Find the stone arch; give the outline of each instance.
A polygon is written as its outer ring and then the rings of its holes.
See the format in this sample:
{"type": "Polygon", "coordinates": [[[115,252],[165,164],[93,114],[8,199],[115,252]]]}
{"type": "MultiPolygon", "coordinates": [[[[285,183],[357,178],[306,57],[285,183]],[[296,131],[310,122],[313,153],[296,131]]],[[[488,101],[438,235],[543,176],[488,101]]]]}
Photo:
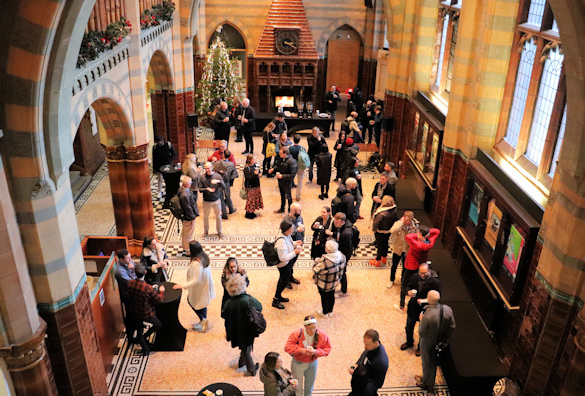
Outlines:
{"type": "Polygon", "coordinates": [[[229,18],[223,19],[219,17],[212,20],[206,25],[209,27],[204,37],[200,36],[200,48],[207,48],[207,45],[214,31],[221,25],[228,24],[235,28],[241,35],[244,39],[246,47],[246,54],[252,54],[255,49],[254,37],[252,33],[243,21],[238,18],[230,16],[229,18]]]}
{"type": "Polygon", "coordinates": [[[135,137],[132,125],[133,125],[132,114],[129,99],[115,83],[111,81],[104,81],[97,85],[87,92],[80,99],[79,104],[72,113],[71,118],[71,142],[73,140],[83,117],[89,106],[93,107],[96,112],[106,131],[107,139],[106,146],[116,146],[120,145],[131,146],[135,145],[135,137]]]}
{"type": "Polygon", "coordinates": [[[362,43],[363,45],[364,41],[365,25],[361,22],[355,21],[348,17],[340,18],[329,25],[323,30],[321,35],[319,39],[316,44],[316,48],[318,53],[320,57],[324,57],[328,41],[333,33],[338,29],[346,25],[356,31],[360,37],[362,43]]]}
{"type": "Polygon", "coordinates": [[[164,40],[160,39],[152,43],[147,54],[145,54],[142,62],[143,74],[144,76],[148,75],[148,69],[151,68],[154,76],[157,89],[164,90],[174,90],[173,69],[169,59],[171,59],[171,52],[164,40]]]}

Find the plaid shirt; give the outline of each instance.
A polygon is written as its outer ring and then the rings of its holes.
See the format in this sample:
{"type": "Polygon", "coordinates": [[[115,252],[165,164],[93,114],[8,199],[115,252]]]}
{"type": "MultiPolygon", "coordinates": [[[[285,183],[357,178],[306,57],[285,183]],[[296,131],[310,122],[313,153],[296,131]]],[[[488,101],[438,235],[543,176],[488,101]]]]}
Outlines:
{"type": "Polygon", "coordinates": [[[325,254],[321,260],[316,261],[313,267],[314,276],[317,287],[327,292],[335,289],[340,282],[346,263],[345,256],[340,252],[338,252],[335,262],[331,260],[331,254],[325,254]]]}
{"type": "Polygon", "coordinates": [[[164,299],[164,293],[160,292],[156,292],[152,286],[148,284],[143,280],[134,279],[129,281],[127,285],[130,301],[130,307],[129,309],[132,316],[136,319],[146,320],[152,318],[155,314],[154,304],[162,302],[164,299]]]}

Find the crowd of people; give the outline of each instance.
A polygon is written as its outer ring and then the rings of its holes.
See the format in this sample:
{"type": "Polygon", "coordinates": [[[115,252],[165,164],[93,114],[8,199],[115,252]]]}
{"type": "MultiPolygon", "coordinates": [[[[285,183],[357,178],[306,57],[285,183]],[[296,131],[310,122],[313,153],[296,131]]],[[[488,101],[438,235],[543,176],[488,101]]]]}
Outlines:
{"type": "MultiPolygon", "coordinates": [[[[280,196],[280,207],[273,212],[282,216],[274,246],[279,262],[276,266],[279,276],[271,307],[283,310],[290,299],[282,294],[301,281],[294,276],[294,265],[304,248],[306,229],[300,204],[305,171],[311,184],[314,178],[320,187],[319,200],[328,199],[332,179],[340,182],[330,204],[322,207],[319,216],[311,223],[312,239],[310,250],[313,278],[322,303],[316,317],[323,319],[332,318],[336,298],[349,297],[347,269],[360,238],[355,222],[364,219],[360,211],[364,194],[358,156],[359,148],[356,143],[374,139],[379,145],[381,109],[370,100],[360,104],[355,89],[352,95],[355,100],[331,150],[319,128],[315,127],[303,146],[301,136],[296,134],[289,140],[283,113],[278,113],[262,132],[262,167],[256,160],[252,136],[255,126],[255,112],[247,98],[230,110],[221,101],[215,115],[215,137],[222,139],[220,146],[201,167],[195,154],[188,154],[182,164],[181,185],[177,194],[182,212],[181,243],[186,256],[190,258],[186,282],[172,287],[188,291],[187,301],[199,319],[191,325],[195,331],[206,333],[212,326],[207,317],[207,308],[215,296],[208,255],[200,242],[193,240],[196,218],[200,215],[197,195],[202,194],[203,238],[209,235],[209,215],[213,211],[217,235],[223,239],[222,222],[236,211],[231,198],[231,186],[239,176],[234,156],[228,148],[229,128],[234,120],[238,142],[245,138],[246,144],[241,196],[245,199],[245,218],[254,219],[263,207],[261,178],[276,177],[280,196]],[[292,188],[297,192],[293,203],[292,188]]],[[[420,224],[411,211],[406,211],[400,216],[396,198],[396,176],[394,163],[386,162],[371,193],[370,225],[375,236],[376,256],[369,263],[376,267],[391,266],[388,288],[395,286],[398,266],[403,262],[400,296],[394,307],[406,314],[405,343],[400,346],[401,350],[414,348],[414,325],[419,321],[420,341],[415,354],[422,357],[423,376],[416,376],[417,385],[426,390],[433,390],[436,369],[431,350],[438,341],[448,337],[455,326],[451,308],[440,304],[440,282],[432,273],[427,261],[429,252],[439,235],[439,231],[420,224]],[[391,264],[387,259],[392,252],[391,264]],[[406,296],[410,297],[406,308],[406,296]]],[[[241,351],[237,371],[253,377],[259,371],[266,395],[311,395],[314,386],[319,358],[327,356],[332,348],[331,341],[325,332],[317,328],[317,318],[311,315],[304,318],[302,327],[289,335],[284,351],[293,357],[290,371],[284,368],[279,352],[268,352],[261,366],[252,359],[253,340],[260,335],[250,324],[249,313],[252,308],[261,313],[263,304],[246,292],[250,280],[246,271],[233,256],[226,261],[221,277],[223,289],[221,316],[225,322],[226,340],[241,351]]],[[[135,264],[126,249],[118,251],[116,276],[125,313],[125,323],[129,341],[141,344],[143,355],[148,355],[153,346],[146,339],[162,326],[155,314],[154,306],[164,298],[165,288],[160,283],[169,280],[167,270],[169,263],[164,246],[150,236],[144,240],[140,264],[135,264]],[[144,322],[151,323],[150,329],[144,334],[144,322]]],[[[364,335],[364,352],[350,368],[352,395],[374,395],[383,384],[388,366],[388,358],[377,331],[370,329],[364,335]]],[[[176,154],[169,142],[157,136],[152,153],[157,169],[172,162],[176,154]]],[[[333,85],[325,98],[328,111],[334,116],[330,129],[335,130],[335,113],[341,96],[333,85]]]]}

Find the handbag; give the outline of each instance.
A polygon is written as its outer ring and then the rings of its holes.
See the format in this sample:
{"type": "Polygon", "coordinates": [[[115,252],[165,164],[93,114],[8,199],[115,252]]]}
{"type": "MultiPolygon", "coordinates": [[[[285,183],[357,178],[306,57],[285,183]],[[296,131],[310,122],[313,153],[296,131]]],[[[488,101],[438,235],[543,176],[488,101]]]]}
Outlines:
{"type": "Polygon", "coordinates": [[[247,191],[245,187],[245,183],[244,182],[245,178],[246,177],[242,178],[242,186],[240,190],[239,195],[242,200],[247,200],[247,191]]]}
{"type": "Polygon", "coordinates": [[[248,301],[249,307],[248,314],[250,325],[253,330],[255,335],[257,336],[261,334],[265,331],[267,324],[262,312],[258,311],[252,303],[252,297],[248,295],[248,301]]]}
{"type": "Polygon", "coordinates": [[[275,143],[267,143],[266,149],[266,153],[265,157],[268,158],[270,158],[276,156],[275,145],[275,143]]]}
{"type": "MultiPolygon", "coordinates": [[[[447,341],[441,340],[435,345],[434,350],[434,354],[435,362],[439,367],[443,364],[446,358],[448,351],[449,345],[447,341]]],[[[439,330],[443,320],[443,306],[441,303],[440,308],[440,313],[439,330]]]]}

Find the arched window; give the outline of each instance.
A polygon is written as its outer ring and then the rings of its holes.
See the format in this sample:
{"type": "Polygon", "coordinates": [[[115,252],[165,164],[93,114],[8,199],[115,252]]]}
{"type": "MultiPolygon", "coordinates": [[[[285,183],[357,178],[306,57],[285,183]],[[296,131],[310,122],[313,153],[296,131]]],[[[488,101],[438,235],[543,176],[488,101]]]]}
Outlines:
{"type": "Polygon", "coordinates": [[[508,81],[514,82],[506,86],[499,125],[496,149],[525,174],[529,179],[546,193],[550,188],[563,138],[566,113],[563,56],[557,25],[547,0],[523,0],[519,8],[518,22],[515,34],[515,43],[508,72],[508,81]]]}
{"type": "Polygon", "coordinates": [[[461,0],[446,0],[439,3],[439,15],[435,39],[434,55],[431,76],[431,84],[430,88],[431,92],[448,102],[448,97],[451,87],[455,50],[457,41],[457,37],[461,0]]]}

